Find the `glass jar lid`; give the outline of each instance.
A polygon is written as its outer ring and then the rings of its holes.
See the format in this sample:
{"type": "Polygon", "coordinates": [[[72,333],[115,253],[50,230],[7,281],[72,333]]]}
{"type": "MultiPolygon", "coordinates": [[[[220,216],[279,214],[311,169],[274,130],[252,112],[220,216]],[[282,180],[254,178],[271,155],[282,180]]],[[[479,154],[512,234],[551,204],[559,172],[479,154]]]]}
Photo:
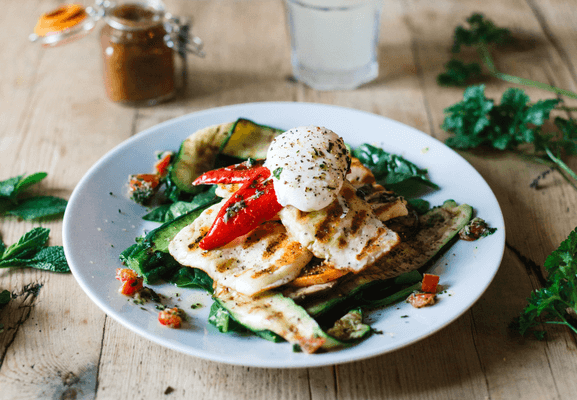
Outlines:
{"type": "Polygon", "coordinates": [[[183,18],[175,17],[166,12],[162,0],[128,0],[113,2],[106,0],[96,0],[94,6],[85,8],[78,4],[65,4],[50,12],[43,14],[39,19],[33,33],[28,37],[31,41],[38,42],[44,46],[57,46],[77,40],[89,34],[94,28],[98,20],[104,19],[107,24],[116,29],[125,30],[139,30],[162,24],[167,32],[164,39],[169,47],[184,57],[186,53],[191,53],[204,58],[203,43],[201,39],[191,34],[189,21],[183,18]]]}
{"type": "Polygon", "coordinates": [[[56,9],[42,15],[38,20],[33,33],[29,37],[31,41],[37,41],[46,46],[55,46],[67,43],[82,38],[92,31],[96,25],[96,21],[101,17],[97,15],[94,9],[90,7],[85,9],[82,5],[76,4],[66,4],[60,6],[56,9]]]}

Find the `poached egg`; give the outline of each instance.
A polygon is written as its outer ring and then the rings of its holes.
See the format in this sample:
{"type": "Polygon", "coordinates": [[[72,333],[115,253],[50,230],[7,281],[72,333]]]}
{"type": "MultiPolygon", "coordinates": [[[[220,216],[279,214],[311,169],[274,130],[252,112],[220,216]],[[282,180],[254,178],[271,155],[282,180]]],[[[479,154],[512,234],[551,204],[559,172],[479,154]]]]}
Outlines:
{"type": "Polygon", "coordinates": [[[331,130],[323,127],[310,125],[298,127],[289,130],[278,136],[270,145],[264,165],[271,171],[277,200],[282,206],[291,205],[301,211],[307,212],[320,210],[331,204],[340,192],[350,165],[350,158],[343,139],[331,130]]]}

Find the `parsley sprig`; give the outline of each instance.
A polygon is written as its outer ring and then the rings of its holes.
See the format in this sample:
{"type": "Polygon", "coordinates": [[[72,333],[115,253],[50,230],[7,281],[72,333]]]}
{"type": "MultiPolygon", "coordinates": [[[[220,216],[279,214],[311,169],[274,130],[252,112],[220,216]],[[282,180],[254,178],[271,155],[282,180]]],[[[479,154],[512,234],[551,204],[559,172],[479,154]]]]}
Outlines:
{"type": "Polygon", "coordinates": [[[510,88],[504,92],[499,104],[485,96],[485,85],[469,86],[464,93],[463,100],[445,109],[445,118],[441,128],[454,135],[445,141],[449,146],[459,149],[469,149],[486,146],[501,150],[514,150],[526,157],[555,169],[577,190],[577,174],[568,167],[561,159],[562,155],[577,155],[577,124],[575,120],[555,117],[553,122],[557,130],[544,129],[545,124],[550,118],[550,113],[560,105],[561,99],[539,100],[533,104],[523,90],[516,88],[510,88]]]}
{"type": "Polygon", "coordinates": [[[571,323],[571,315],[577,315],[577,228],[571,232],[566,240],[561,243],[558,249],[553,252],[546,258],[544,266],[548,273],[547,286],[531,293],[526,307],[514,323],[522,335],[531,330],[539,338],[543,338],[545,332],[533,329],[542,323],[567,325],[573,332],[577,333],[577,327],[571,323]]]}
{"type": "Polygon", "coordinates": [[[577,93],[540,82],[507,74],[498,70],[490,51],[492,46],[497,46],[512,42],[512,35],[508,29],[497,27],[492,21],[485,18],[482,14],[474,13],[466,20],[469,26],[457,26],[454,33],[454,42],[452,48],[453,57],[445,66],[446,70],[437,77],[438,84],[446,86],[464,86],[475,82],[482,78],[482,66],[478,63],[466,63],[458,58],[462,46],[476,49],[481,61],[489,75],[513,84],[534,87],[552,92],[556,94],[570,98],[577,99],[577,93]]]}

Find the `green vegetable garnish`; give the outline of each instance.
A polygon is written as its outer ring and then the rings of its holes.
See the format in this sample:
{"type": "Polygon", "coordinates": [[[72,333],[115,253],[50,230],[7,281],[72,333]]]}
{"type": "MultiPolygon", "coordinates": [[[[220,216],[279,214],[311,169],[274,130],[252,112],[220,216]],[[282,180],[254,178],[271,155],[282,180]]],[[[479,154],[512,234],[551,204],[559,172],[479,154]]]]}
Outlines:
{"type": "Polygon", "coordinates": [[[528,304],[515,323],[521,334],[531,331],[539,338],[544,338],[545,332],[533,330],[541,323],[565,325],[577,334],[577,329],[570,321],[570,314],[576,315],[577,311],[577,228],[571,232],[566,240],[561,243],[558,249],[554,251],[546,258],[544,266],[548,272],[547,286],[533,292],[528,299],[528,304]],[[541,316],[541,321],[537,320],[541,316]]]}
{"type": "Polygon", "coordinates": [[[21,198],[21,194],[29,187],[43,180],[48,175],[44,172],[39,172],[28,176],[22,175],[16,176],[0,182],[0,215],[5,214],[13,215],[26,220],[31,220],[54,216],[64,213],[67,204],[67,200],[52,196],[34,196],[25,198],[21,198]]]}
{"type": "Polygon", "coordinates": [[[0,268],[19,267],[27,267],[56,272],[70,272],[64,253],[62,246],[45,246],[49,236],[49,229],[45,228],[37,227],[22,236],[17,243],[7,247],[0,241],[0,268]]]}
{"type": "Polygon", "coordinates": [[[273,176],[277,179],[280,179],[280,175],[281,175],[283,168],[281,167],[276,168],[273,172],[273,176]]]}
{"type": "Polygon", "coordinates": [[[215,196],[216,185],[213,185],[210,189],[197,195],[189,202],[183,201],[179,201],[172,203],[159,206],[144,216],[143,217],[144,220],[163,223],[171,221],[176,218],[198,208],[214,204],[219,198],[215,196]]]}
{"type": "Polygon", "coordinates": [[[537,162],[545,164],[555,169],[577,190],[577,175],[561,159],[562,154],[572,155],[577,154],[577,125],[574,120],[555,117],[554,122],[558,129],[558,133],[548,131],[543,128],[550,117],[550,113],[559,103],[560,99],[541,100],[535,103],[530,103],[530,99],[522,89],[511,88],[505,91],[499,104],[495,104],[494,100],[485,98],[484,85],[470,86],[465,90],[463,100],[445,109],[445,118],[441,128],[454,135],[448,139],[445,144],[458,149],[470,149],[482,146],[488,146],[500,150],[514,150],[537,162]],[[531,145],[529,149],[525,145],[531,145]]]}
{"type": "MultiPolygon", "coordinates": [[[[534,87],[553,92],[553,93],[571,98],[577,98],[577,93],[540,82],[503,73],[498,71],[490,51],[490,46],[511,43],[513,39],[508,29],[497,27],[492,21],[485,18],[482,14],[474,13],[467,19],[468,27],[459,26],[455,28],[452,50],[453,54],[458,55],[463,46],[475,48],[489,76],[514,84],[534,87]]],[[[482,76],[480,63],[474,63],[466,64],[458,58],[454,58],[445,65],[446,71],[438,76],[437,80],[440,85],[462,86],[473,83],[482,76]]]]}

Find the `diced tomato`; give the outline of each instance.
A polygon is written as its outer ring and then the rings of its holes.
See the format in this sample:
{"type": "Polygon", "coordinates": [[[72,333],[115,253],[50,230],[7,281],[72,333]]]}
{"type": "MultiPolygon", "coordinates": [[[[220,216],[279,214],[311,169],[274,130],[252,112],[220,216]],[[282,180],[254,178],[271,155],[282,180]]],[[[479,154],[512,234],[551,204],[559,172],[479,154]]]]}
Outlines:
{"type": "Polygon", "coordinates": [[[436,295],[431,293],[412,293],[407,300],[413,307],[417,308],[421,308],[428,305],[432,305],[435,304],[436,299],[436,295]]]}
{"type": "Polygon", "coordinates": [[[129,179],[129,192],[130,198],[136,202],[141,204],[145,202],[151,198],[156,192],[159,187],[160,183],[160,177],[156,174],[139,174],[135,175],[131,175],[129,179]]]}
{"type": "Polygon", "coordinates": [[[424,273],[422,282],[422,286],[421,290],[424,292],[429,293],[436,293],[439,281],[439,276],[437,275],[424,273]]]}
{"type": "Polygon", "coordinates": [[[163,153],[162,154],[160,158],[156,163],[155,165],[155,169],[160,178],[164,177],[167,175],[173,153],[168,151],[163,153]]]}
{"type": "Polygon", "coordinates": [[[170,309],[166,309],[159,312],[158,321],[163,325],[167,326],[171,328],[180,328],[182,321],[183,311],[176,307],[170,309]]]}
{"type": "Polygon", "coordinates": [[[142,290],[143,286],[143,278],[139,277],[134,271],[128,268],[118,268],[116,272],[116,279],[122,282],[122,285],[119,292],[124,295],[131,296],[142,290]]]}
{"type": "Polygon", "coordinates": [[[122,282],[124,282],[130,279],[134,279],[138,277],[138,276],[135,271],[129,268],[117,268],[116,273],[116,279],[122,282]]]}

